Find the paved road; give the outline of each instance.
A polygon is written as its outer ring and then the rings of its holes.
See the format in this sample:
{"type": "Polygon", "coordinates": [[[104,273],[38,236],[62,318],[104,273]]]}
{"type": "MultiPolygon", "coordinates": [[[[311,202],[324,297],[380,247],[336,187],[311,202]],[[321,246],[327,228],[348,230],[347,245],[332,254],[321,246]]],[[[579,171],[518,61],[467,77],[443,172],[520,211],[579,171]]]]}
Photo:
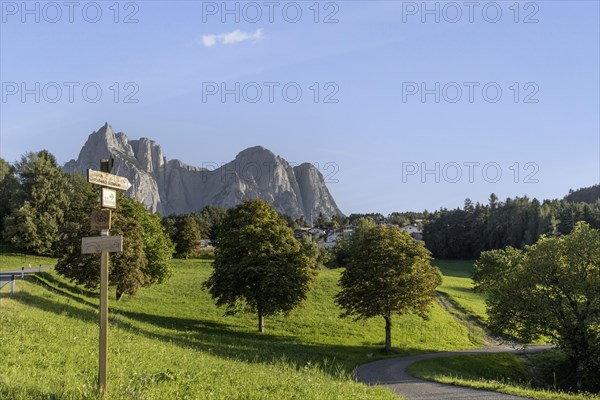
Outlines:
{"type": "MultiPolygon", "coordinates": [[[[0,288],[7,284],[11,281],[13,275],[15,275],[15,279],[21,279],[21,269],[18,270],[0,271],[0,288]]],[[[36,273],[40,271],[40,267],[33,268],[27,268],[23,270],[24,274],[32,274],[36,273]]],[[[47,267],[41,267],[41,271],[46,271],[51,269],[54,267],[45,266],[47,267]]]]}
{"type": "MultiPolygon", "coordinates": [[[[431,353],[419,355],[381,360],[359,366],[355,371],[358,381],[371,385],[383,385],[391,389],[398,394],[405,396],[408,400],[471,400],[480,399],[507,400],[524,399],[524,398],[505,394],[462,387],[431,382],[413,377],[406,372],[406,368],[414,362],[421,360],[460,354],[475,354],[505,352],[516,353],[523,353],[522,349],[518,351],[508,347],[493,347],[485,349],[467,351],[431,353]]],[[[533,352],[551,348],[550,346],[530,346],[526,352],[533,352]]]]}

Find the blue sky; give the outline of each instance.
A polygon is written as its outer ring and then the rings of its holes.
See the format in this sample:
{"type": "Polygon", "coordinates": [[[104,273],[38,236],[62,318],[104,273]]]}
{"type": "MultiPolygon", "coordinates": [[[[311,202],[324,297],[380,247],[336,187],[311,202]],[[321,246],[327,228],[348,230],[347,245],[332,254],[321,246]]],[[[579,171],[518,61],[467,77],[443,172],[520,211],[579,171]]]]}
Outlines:
{"type": "Polygon", "coordinates": [[[422,2],[382,1],[274,2],[271,22],[267,2],[226,2],[229,9],[239,8],[239,15],[222,13],[223,2],[173,1],[109,2],[76,2],[70,23],[69,9],[58,2],[58,8],[45,2],[27,2],[31,14],[26,14],[21,2],[1,1],[0,61],[2,89],[0,124],[0,156],[12,162],[28,150],[49,149],[62,163],[76,157],[87,136],[107,122],[133,139],[146,136],[159,142],[168,159],[178,158],[192,165],[229,162],[243,148],[260,144],[293,163],[314,162],[326,177],[329,188],[343,212],[388,212],[461,206],[465,198],[485,202],[492,191],[502,198],[524,195],[540,198],[560,198],[570,189],[600,182],[599,70],[599,1],[474,2],[471,10],[461,2],[426,2],[428,10],[439,10],[438,15],[425,13],[422,2]],[[209,89],[234,88],[239,84],[240,102],[233,95],[210,94],[209,89]],[[23,84],[34,92],[22,97],[23,84]],[[103,92],[93,104],[97,86],[103,92]],[[273,88],[273,102],[269,101],[269,87],[273,88]],[[297,87],[303,91],[293,103],[297,87]],[[73,100],[69,100],[69,84],[73,89],[73,100]],[[61,87],[61,97],[57,99],[56,85],[61,87]],[[88,98],[81,92],[87,83],[88,98]]]}

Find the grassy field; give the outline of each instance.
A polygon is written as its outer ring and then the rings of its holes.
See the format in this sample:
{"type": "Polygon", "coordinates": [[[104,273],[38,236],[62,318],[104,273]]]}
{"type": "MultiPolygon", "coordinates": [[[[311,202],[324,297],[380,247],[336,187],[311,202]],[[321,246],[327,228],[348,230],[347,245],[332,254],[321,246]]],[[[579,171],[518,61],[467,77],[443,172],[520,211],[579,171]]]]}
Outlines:
{"type": "Polygon", "coordinates": [[[532,387],[532,376],[529,364],[522,358],[517,355],[505,353],[497,354],[467,355],[452,356],[420,361],[413,364],[408,368],[408,372],[414,376],[443,383],[496,391],[513,395],[545,400],[581,400],[600,399],[600,396],[588,394],[573,394],[540,389],[532,387]]]}
{"type": "MultiPolygon", "coordinates": [[[[384,336],[384,322],[377,319],[361,322],[338,318],[339,311],[333,302],[340,270],[322,270],[305,306],[288,317],[280,316],[266,319],[267,334],[255,333],[255,315],[224,316],[200,285],[209,275],[212,267],[208,261],[177,261],[174,277],[163,285],[142,289],[137,296],[116,302],[113,291],[110,295],[109,380],[110,398],[162,399],[166,398],[265,399],[390,399],[398,398],[386,389],[366,386],[353,381],[351,374],[355,365],[378,359],[384,336]]],[[[5,288],[0,291],[0,398],[23,399],[74,398],[96,398],[98,293],[74,286],[50,272],[18,282],[15,296],[9,297],[5,288]]],[[[481,347],[481,343],[469,335],[468,329],[436,303],[428,322],[412,316],[394,319],[393,344],[403,354],[481,347]]]]}
{"type": "Polygon", "coordinates": [[[486,320],[485,298],[482,294],[476,293],[472,290],[473,284],[471,277],[473,269],[473,261],[464,260],[435,260],[434,265],[438,266],[443,274],[443,284],[436,290],[447,295],[465,312],[482,322],[486,320]]]}
{"type": "Polygon", "coordinates": [[[53,258],[22,254],[17,251],[11,246],[5,242],[0,241],[0,271],[13,270],[19,270],[23,267],[28,268],[31,263],[31,267],[46,266],[54,266],[58,259],[53,258]]]}

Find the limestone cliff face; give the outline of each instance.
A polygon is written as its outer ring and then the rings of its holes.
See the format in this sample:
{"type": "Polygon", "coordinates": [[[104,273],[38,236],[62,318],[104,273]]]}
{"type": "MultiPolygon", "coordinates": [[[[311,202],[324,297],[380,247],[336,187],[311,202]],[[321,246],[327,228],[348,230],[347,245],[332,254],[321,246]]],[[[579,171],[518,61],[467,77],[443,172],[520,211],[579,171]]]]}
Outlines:
{"type": "Polygon", "coordinates": [[[158,144],[149,139],[130,140],[122,133],[114,133],[110,125],[106,125],[91,134],[80,152],[78,159],[70,161],[64,168],[67,172],[80,172],[84,174],[88,168],[97,169],[100,158],[115,157],[113,173],[127,177],[133,185],[126,194],[144,203],[149,210],[165,215],[201,211],[207,204],[232,208],[246,199],[260,198],[270,203],[279,212],[298,218],[303,215],[307,221],[312,222],[322,213],[328,217],[341,213],[326,186],[320,172],[312,165],[307,163],[292,168],[286,160],[259,146],[249,148],[239,153],[234,160],[213,170],[190,166],[178,160],[167,160],[158,144]]]}
{"type": "Polygon", "coordinates": [[[321,172],[310,163],[305,163],[293,168],[295,174],[299,192],[302,193],[302,207],[305,215],[311,216],[311,221],[316,220],[321,212],[329,218],[332,216],[340,213],[334,200],[326,186],[321,172]]]}

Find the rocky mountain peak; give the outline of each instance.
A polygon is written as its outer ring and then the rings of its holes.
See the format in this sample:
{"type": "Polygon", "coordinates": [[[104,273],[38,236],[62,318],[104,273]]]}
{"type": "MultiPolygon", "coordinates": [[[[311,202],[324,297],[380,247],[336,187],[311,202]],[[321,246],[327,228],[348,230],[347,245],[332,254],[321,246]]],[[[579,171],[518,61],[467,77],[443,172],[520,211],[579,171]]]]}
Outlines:
{"type": "Polygon", "coordinates": [[[320,173],[315,167],[308,163],[292,168],[287,161],[262,146],[254,146],[241,151],[233,161],[211,171],[191,166],[177,160],[167,160],[159,144],[146,137],[130,141],[124,133],[115,133],[110,125],[107,123],[98,130],[90,134],[78,157],[65,165],[67,171],[84,173],[89,168],[97,169],[100,158],[115,157],[114,173],[127,177],[133,185],[126,194],[141,201],[152,211],[165,215],[200,211],[208,204],[226,207],[234,206],[249,198],[260,198],[269,202],[279,212],[298,218],[303,215],[310,223],[321,213],[329,217],[341,213],[328,190],[320,173]]]}
{"type": "Polygon", "coordinates": [[[237,155],[235,159],[236,161],[253,160],[274,161],[279,157],[271,151],[262,146],[253,146],[241,151],[237,155]]]}
{"type": "Polygon", "coordinates": [[[273,154],[271,151],[259,145],[257,145],[245,149],[238,153],[238,156],[247,156],[253,154],[262,153],[266,153],[273,154]]]}

